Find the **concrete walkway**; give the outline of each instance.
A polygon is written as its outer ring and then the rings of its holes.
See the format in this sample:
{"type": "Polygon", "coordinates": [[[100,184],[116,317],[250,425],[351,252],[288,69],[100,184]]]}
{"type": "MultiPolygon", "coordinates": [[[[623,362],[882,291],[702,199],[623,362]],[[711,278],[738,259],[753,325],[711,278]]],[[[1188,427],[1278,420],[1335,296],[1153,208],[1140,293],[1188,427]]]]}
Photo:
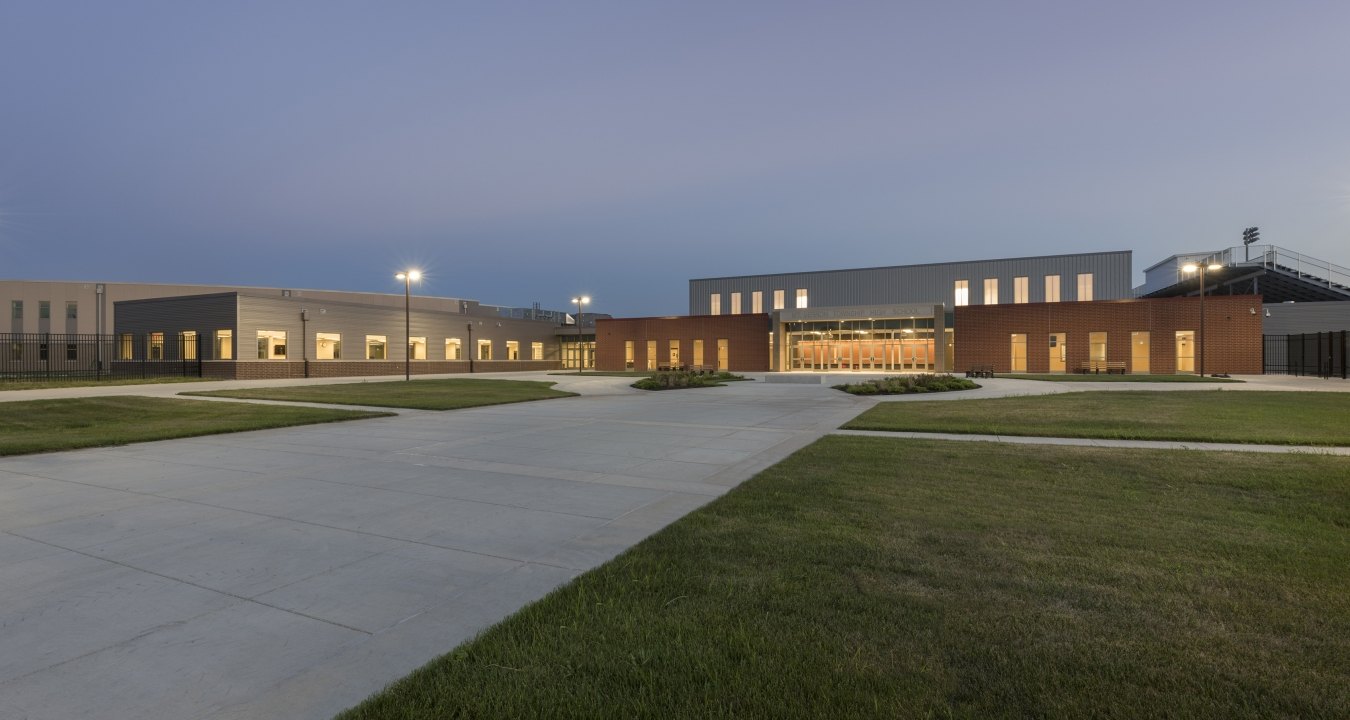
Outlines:
{"type": "MultiPolygon", "coordinates": [[[[827,433],[879,401],[927,401],[1092,390],[1350,390],[1350,383],[1302,378],[1260,378],[1244,385],[1068,383],[992,380],[978,391],[882,400],[849,396],[821,384],[735,383],[719,388],[647,394],[627,387],[633,378],[502,373],[484,376],[548,380],[583,397],[447,412],[403,410],[395,417],[0,459],[0,718],[326,718],[363,698],[827,433]]],[[[180,391],[299,384],[289,380],[102,387],[0,392],[0,401],[98,395],[172,396],[180,391]]],[[[1262,447],[880,433],[892,437],[1260,451],[1262,447]]],[[[1263,451],[1328,452],[1279,446],[1263,451]]]]}
{"type": "MultiPolygon", "coordinates": [[[[588,569],[594,567],[859,413],[868,402],[820,388],[741,383],[722,388],[648,394],[626,388],[632,378],[585,378],[587,396],[442,413],[409,411],[395,417],[0,459],[0,718],[328,718],[588,569]]],[[[138,394],[164,386],[137,386],[138,394]]]]}
{"type": "Polygon", "coordinates": [[[1295,453],[1350,456],[1350,447],[1343,447],[1196,442],[1160,441],[1001,435],[990,435],[896,431],[842,430],[835,430],[830,434],[896,438],[942,440],[968,442],[995,442],[1015,444],[1118,448],[1160,449],[1268,453],[1295,453]]]}

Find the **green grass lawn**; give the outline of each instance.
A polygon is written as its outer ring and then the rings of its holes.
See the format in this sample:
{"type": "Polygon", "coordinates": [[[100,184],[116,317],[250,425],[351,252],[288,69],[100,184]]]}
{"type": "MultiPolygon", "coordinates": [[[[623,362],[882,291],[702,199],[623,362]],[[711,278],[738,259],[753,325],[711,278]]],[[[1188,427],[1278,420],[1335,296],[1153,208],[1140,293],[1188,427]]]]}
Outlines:
{"type": "Polygon", "coordinates": [[[64,388],[71,387],[110,386],[156,384],[200,382],[214,380],[213,378],[187,377],[176,376],[172,377],[144,378],[73,379],[35,380],[0,380],[0,391],[64,388]]]}
{"type": "Polygon", "coordinates": [[[1213,391],[1103,391],[928,403],[880,403],[843,426],[850,429],[1064,437],[1320,445],[1350,445],[1350,393],[1213,391]]]}
{"type": "Polygon", "coordinates": [[[0,456],[102,446],[385,416],[389,413],[157,398],[126,396],[26,401],[0,403],[0,456]]]}
{"type": "Polygon", "coordinates": [[[370,382],[192,392],[182,394],[252,399],[258,399],[436,410],[445,410],[575,396],[576,394],[552,389],[553,382],[455,378],[447,379],[370,382]]]}
{"type": "Polygon", "coordinates": [[[834,436],[821,440],[421,669],[341,717],[345,719],[478,717],[807,718],[1341,718],[1350,708],[1350,460],[1335,457],[1051,447],[834,436]]]}
{"type": "Polygon", "coordinates": [[[1244,381],[1228,378],[1218,378],[1195,375],[1179,375],[1125,374],[1121,375],[1101,374],[997,374],[996,378],[1064,382],[1114,382],[1137,383],[1240,383],[1244,381]]]}

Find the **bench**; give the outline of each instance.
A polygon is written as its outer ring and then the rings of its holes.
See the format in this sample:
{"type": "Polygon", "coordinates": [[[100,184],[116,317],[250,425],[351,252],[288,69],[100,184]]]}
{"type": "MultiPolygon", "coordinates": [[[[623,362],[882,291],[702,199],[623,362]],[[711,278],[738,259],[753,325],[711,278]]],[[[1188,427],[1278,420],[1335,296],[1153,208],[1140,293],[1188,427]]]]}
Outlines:
{"type": "Polygon", "coordinates": [[[657,371],[664,372],[685,371],[686,366],[676,363],[657,363],[657,371]]]}
{"type": "Polygon", "coordinates": [[[969,367],[965,376],[968,378],[993,378],[994,372],[992,365],[975,365],[969,367]]]}
{"type": "Polygon", "coordinates": [[[1078,371],[1081,374],[1100,374],[1104,372],[1108,374],[1126,374],[1126,363],[1123,361],[1084,361],[1078,371]]]}
{"type": "Polygon", "coordinates": [[[698,374],[708,374],[716,372],[716,367],[712,365],[690,365],[688,369],[690,372],[698,374]]]}

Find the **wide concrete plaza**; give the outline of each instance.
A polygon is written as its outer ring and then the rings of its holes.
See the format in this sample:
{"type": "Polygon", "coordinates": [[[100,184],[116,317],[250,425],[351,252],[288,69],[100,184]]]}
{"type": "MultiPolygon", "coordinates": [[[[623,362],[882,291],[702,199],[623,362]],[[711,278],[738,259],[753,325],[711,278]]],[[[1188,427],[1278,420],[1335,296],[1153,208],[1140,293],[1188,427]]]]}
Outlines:
{"type": "MultiPolygon", "coordinates": [[[[398,417],[0,459],[0,718],[327,718],[718,495],[861,411],[864,401],[820,388],[750,383],[695,391],[644,393],[626,388],[632,378],[591,378],[567,383],[589,394],[582,397],[450,412],[403,411],[398,417]]],[[[164,394],[179,387],[122,388],[122,393],[164,394]]]]}

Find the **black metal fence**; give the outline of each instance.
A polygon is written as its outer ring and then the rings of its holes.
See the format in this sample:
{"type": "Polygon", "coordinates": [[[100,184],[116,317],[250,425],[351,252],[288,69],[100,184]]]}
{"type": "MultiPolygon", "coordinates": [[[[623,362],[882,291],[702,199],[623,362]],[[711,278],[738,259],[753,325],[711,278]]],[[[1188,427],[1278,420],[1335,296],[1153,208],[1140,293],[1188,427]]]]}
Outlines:
{"type": "Polygon", "coordinates": [[[1264,373],[1269,374],[1281,374],[1347,378],[1347,331],[1337,331],[1291,335],[1264,335],[1264,373]]]}
{"type": "Polygon", "coordinates": [[[183,334],[166,337],[164,333],[106,335],[38,333],[12,334],[0,333],[0,382],[18,380],[101,379],[136,377],[144,378],[174,376],[201,377],[202,369],[197,335],[183,334]]]}

